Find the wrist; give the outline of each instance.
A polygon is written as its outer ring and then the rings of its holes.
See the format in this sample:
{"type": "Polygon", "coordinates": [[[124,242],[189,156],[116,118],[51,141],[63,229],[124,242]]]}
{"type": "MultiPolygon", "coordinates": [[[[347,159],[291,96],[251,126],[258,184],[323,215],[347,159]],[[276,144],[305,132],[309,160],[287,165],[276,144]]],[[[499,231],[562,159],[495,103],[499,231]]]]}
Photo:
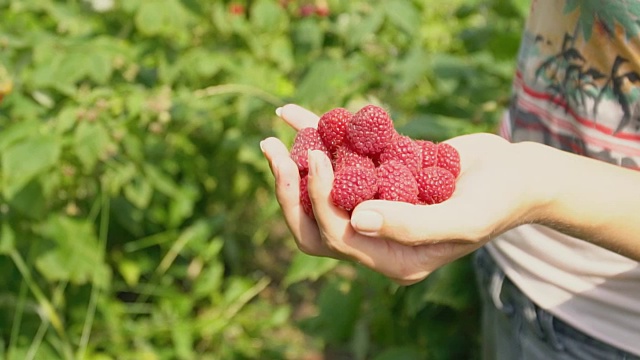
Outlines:
{"type": "Polygon", "coordinates": [[[525,183],[523,190],[527,199],[526,213],[523,218],[523,223],[530,223],[547,224],[554,221],[554,209],[562,191],[562,185],[565,179],[562,175],[569,165],[564,162],[564,152],[540,143],[532,142],[513,143],[515,156],[520,162],[521,177],[525,183]]]}

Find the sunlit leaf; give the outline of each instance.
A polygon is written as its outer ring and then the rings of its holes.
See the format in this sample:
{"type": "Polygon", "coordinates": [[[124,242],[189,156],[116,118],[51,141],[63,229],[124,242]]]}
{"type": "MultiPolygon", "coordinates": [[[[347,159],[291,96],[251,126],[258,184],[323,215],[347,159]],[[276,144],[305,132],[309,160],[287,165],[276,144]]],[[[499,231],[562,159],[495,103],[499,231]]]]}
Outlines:
{"type": "Polygon", "coordinates": [[[74,219],[56,214],[50,218],[41,229],[42,235],[53,241],[56,246],[36,259],[36,265],[41,274],[51,281],[70,281],[77,284],[82,284],[90,282],[100,287],[106,287],[109,279],[109,271],[102,259],[103,252],[99,247],[97,238],[92,224],[85,220],[74,219]]]}
{"type": "Polygon", "coordinates": [[[10,224],[3,222],[0,229],[0,254],[6,254],[10,253],[14,249],[15,245],[16,238],[15,237],[15,233],[10,224]]]}
{"type": "Polygon", "coordinates": [[[421,20],[419,12],[415,5],[413,5],[411,1],[403,0],[387,0],[383,2],[387,17],[393,24],[410,34],[414,34],[417,30],[421,20]]]}
{"type": "Polygon", "coordinates": [[[251,20],[256,32],[265,31],[272,31],[281,27],[287,19],[281,7],[277,5],[274,1],[264,0],[259,0],[254,2],[251,8],[251,20]]]}
{"type": "Polygon", "coordinates": [[[56,165],[60,156],[61,150],[61,143],[56,137],[49,135],[43,135],[39,136],[35,136],[14,144],[5,149],[1,154],[3,179],[3,193],[6,197],[10,198],[28,182],[36,176],[43,173],[56,165]]]}
{"type": "Polygon", "coordinates": [[[288,286],[297,282],[308,280],[314,281],[318,279],[323,275],[330,271],[337,266],[339,262],[336,260],[331,258],[310,256],[303,253],[296,253],[284,279],[284,284],[288,286]]]}
{"type": "Polygon", "coordinates": [[[124,186],[124,194],[127,199],[135,206],[139,209],[143,209],[147,208],[150,202],[153,195],[153,188],[148,179],[144,178],[140,176],[137,176],[132,179],[132,181],[124,186]]]}
{"type": "Polygon", "coordinates": [[[106,128],[100,122],[83,122],[78,125],[74,135],[74,144],[76,155],[83,165],[86,172],[91,172],[99,160],[105,157],[110,144],[110,137],[106,128]]]}

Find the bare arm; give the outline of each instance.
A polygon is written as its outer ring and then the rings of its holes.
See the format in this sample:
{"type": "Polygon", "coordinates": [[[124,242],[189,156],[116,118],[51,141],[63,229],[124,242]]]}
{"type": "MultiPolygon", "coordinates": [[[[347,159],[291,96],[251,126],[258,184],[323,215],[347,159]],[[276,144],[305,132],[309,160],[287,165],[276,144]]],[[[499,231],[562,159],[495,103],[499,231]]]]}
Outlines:
{"type": "Polygon", "coordinates": [[[518,145],[524,157],[537,164],[536,168],[542,169],[536,179],[540,181],[540,186],[547,189],[545,196],[546,201],[535,222],[548,226],[565,233],[588,241],[636,260],[640,260],[640,172],[558,150],[534,143],[523,143],[518,145]]]}

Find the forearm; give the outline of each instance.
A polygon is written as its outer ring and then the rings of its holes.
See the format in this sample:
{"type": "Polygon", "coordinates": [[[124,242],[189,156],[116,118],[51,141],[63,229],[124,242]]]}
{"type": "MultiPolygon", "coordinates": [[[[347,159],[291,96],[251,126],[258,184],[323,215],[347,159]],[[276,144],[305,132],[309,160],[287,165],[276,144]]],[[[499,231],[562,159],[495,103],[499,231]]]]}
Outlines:
{"type": "Polygon", "coordinates": [[[526,171],[536,185],[545,190],[537,193],[541,198],[540,205],[536,210],[534,221],[566,233],[640,261],[640,172],[551,148],[540,144],[530,143],[517,144],[531,165],[526,171]]]}

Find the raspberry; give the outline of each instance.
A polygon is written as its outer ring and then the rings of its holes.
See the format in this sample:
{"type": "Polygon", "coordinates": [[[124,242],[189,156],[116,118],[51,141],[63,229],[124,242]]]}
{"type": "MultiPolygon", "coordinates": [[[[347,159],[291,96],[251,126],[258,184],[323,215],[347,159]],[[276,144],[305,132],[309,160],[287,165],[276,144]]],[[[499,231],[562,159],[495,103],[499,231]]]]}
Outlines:
{"type": "Polygon", "coordinates": [[[347,128],[347,138],[354,150],[363,155],[374,156],[382,152],[389,144],[396,133],[393,123],[387,112],[383,109],[374,105],[367,105],[354,114],[347,128]]]}
{"type": "Polygon", "coordinates": [[[330,195],[330,201],[338,207],[350,212],[361,202],[372,199],[406,202],[414,204],[437,204],[449,199],[455,191],[455,183],[460,171],[460,155],[454,147],[446,143],[435,143],[424,140],[414,140],[407,136],[398,134],[388,113],[381,108],[374,105],[367,105],[354,114],[343,108],[335,108],[323,114],[319,120],[318,128],[304,128],[298,132],[291,149],[291,157],[297,165],[300,173],[300,203],[304,213],[315,219],[308,191],[308,150],[319,150],[325,152],[331,159],[335,175],[330,195]]]}
{"type": "Polygon", "coordinates": [[[453,174],[454,178],[457,178],[460,172],[460,157],[458,151],[452,146],[446,143],[438,143],[436,148],[437,152],[437,162],[436,166],[449,170],[453,174]]]}
{"type": "Polygon", "coordinates": [[[328,154],[327,149],[322,140],[318,132],[315,128],[309,127],[300,130],[297,134],[291,149],[290,156],[298,166],[300,172],[304,172],[307,171],[309,166],[308,161],[308,150],[321,150],[328,154]]]}
{"type": "Polygon", "coordinates": [[[416,178],[418,184],[419,194],[418,193],[419,200],[427,204],[435,204],[443,202],[451,197],[455,189],[455,177],[449,170],[439,167],[433,166],[421,170],[421,171],[416,178]]]}
{"type": "Polygon", "coordinates": [[[307,5],[302,5],[299,10],[299,15],[302,17],[309,17],[315,14],[316,10],[316,6],[312,4],[305,4],[307,5]]]}
{"type": "Polygon", "coordinates": [[[437,145],[430,141],[424,140],[418,140],[416,141],[422,149],[422,168],[426,168],[428,167],[435,166],[437,162],[437,151],[436,149],[437,145]]]}
{"type": "Polygon", "coordinates": [[[434,144],[433,142],[424,140],[418,140],[417,143],[422,147],[422,168],[437,166],[448,170],[457,178],[460,172],[460,156],[456,149],[452,146],[446,143],[442,143],[434,144]]]}
{"type": "Polygon", "coordinates": [[[355,152],[351,147],[347,145],[343,145],[338,148],[335,153],[334,167],[337,171],[341,168],[349,166],[363,167],[373,169],[375,169],[375,165],[373,160],[367,156],[361,155],[355,152]]]}
{"type": "Polygon", "coordinates": [[[303,209],[305,213],[312,218],[315,218],[313,211],[312,204],[309,196],[308,189],[308,174],[306,174],[300,178],[300,202],[303,209]]]}
{"type": "Polygon", "coordinates": [[[230,4],[229,7],[229,12],[233,15],[244,15],[246,10],[245,11],[245,7],[241,4],[230,4]]]}
{"type": "Polygon", "coordinates": [[[326,147],[331,153],[335,152],[338,147],[342,145],[346,135],[347,130],[347,126],[350,121],[353,114],[344,108],[335,108],[322,115],[319,120],[317,129],[326,147]]]}
{"type": "Polygon", "coordinates": [[[328,6],[317,6],[315,11],[318,16],[322,17],[326,17],[330,15],[330,10],[328,6]]]}
{"type": "Polygon", "coordinates": [[[363,201],[373,199],[377,191],[375,171],[368,168],[351,166],[342,168],[336,172],[333,185],[330,196],[333,203],[338,207],[348,211],[353,210],[357,205],[363,201]]]}
{"type": "Polygon", "coordinates": [[[392,160],[396,160],[406,165],[415,177],[422,167],[422,148],[418,143],[407,136],[397,135],[388,147],[385,148],[379,158],[381,164],[392,160]]]}
{"type": "Polygon", "coordinates": [[[418,184],[414,176],[408,167],[397,160],[392,160],[382,163],[376,170],[376,174],[378,186],[377,198],[384,200],[407,202],[414,204],[418,204],[418,184]]]}

